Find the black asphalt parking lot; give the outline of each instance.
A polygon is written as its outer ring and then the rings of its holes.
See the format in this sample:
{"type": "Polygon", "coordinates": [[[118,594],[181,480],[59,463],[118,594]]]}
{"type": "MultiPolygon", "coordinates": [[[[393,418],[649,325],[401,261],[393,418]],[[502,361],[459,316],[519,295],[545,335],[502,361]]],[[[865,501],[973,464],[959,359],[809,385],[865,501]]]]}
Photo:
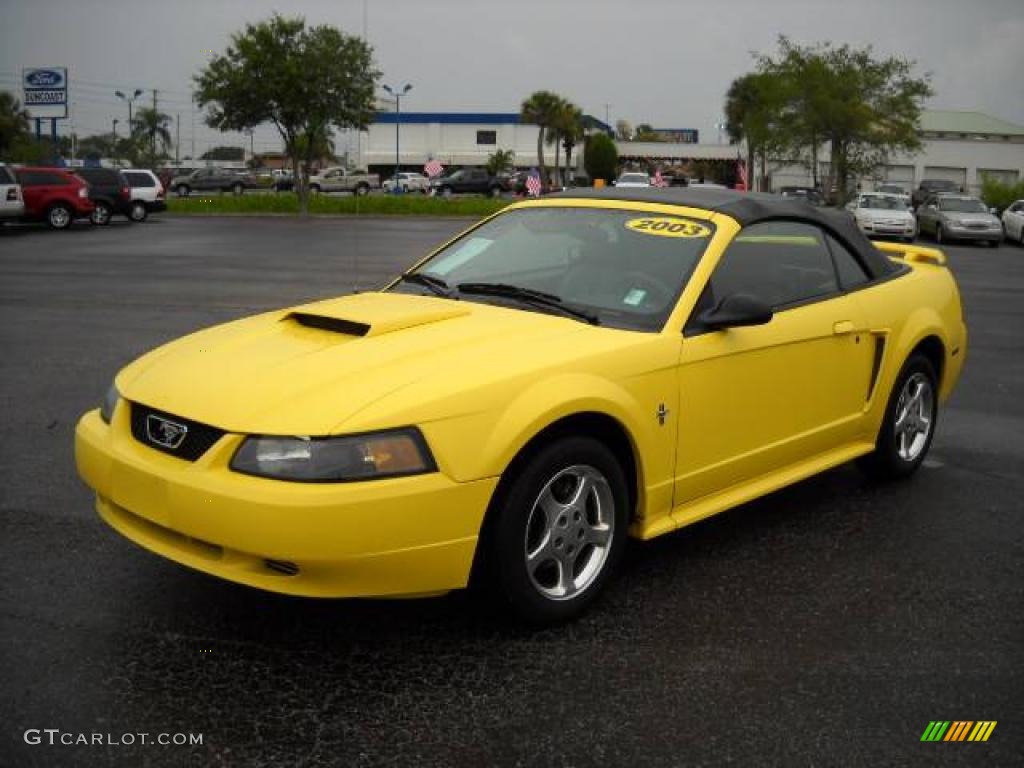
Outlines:
{"type": "Polygon", "coordinates": [[[908,483],[879,487],[845,466],[666,537],[632,548],[620,577],[593,611],[572,626],[535,632],[513,625],[480,601],[462,594],[422,601],[315,601],[266,594],[190,571],[136,547],[102,524],[73,468],[73,431],[78,415],[97,406],[117,369],[144,351],[193,330],[255,312],[375,286],[467,223],[425,219],[158,218],[144,225],[78,226],[65,234],[27,227],[0,232],[0,765],[347,766],[1020,765],[1024,734],[1024,247],[950,247],[947,252],[962,289],[971,337],[965,374],[943,414],[928,464],[908,483]],[[73,734],[203,734],[198,746],[121,745],[65,746],[26,743],[29,728],[73,734]],[[921,734],[932,720],[998,720],[988,743],[920,743],[921,734]]]}

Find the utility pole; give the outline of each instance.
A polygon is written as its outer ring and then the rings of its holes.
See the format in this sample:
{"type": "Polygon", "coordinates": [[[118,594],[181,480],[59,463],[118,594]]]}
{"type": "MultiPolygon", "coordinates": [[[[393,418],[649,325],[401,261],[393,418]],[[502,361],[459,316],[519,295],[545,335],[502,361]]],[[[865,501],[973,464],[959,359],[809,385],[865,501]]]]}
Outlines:
{"type": "Polygon", "coordinates": [[[175,163],[180,164],[180,113],[176,113],[176,126],[175,149],[175,163]]]}
{"type": "Polygon", "coordinates": [[[190,156],[193,161],[195,160],[195,94],[194,91],[191,95],[191,152],[190,156]]]}
{"type": "Polygon", "coordinates": [[[153,89],[152,94],[152,99],[153,119],[151,135],[151,150],[154,164],[156,160],[156,134],[157,122],[156,120],[158,112],[157,103],[158,105],[158,93],[157,89],[153,89]]]}

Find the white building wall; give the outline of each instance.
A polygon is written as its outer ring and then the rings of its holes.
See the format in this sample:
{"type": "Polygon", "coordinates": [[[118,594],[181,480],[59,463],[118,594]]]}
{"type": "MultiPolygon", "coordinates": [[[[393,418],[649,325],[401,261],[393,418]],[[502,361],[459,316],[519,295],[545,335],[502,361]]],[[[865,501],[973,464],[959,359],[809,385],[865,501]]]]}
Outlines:
{"type": "MultiPolygon", "coordinates": [[[[515,151],[514,164],[522,169],[537,165],[537,126],[521,124],[495,124],[403,123],[400,127],[400,161],[402,165],[415,166],[421,165],[431,158],[436,158],[447,166],[483,166],[487,161],[488,157],[498,149],[515,151]],[[498,139],[494,145],[477,144],[477,131],[495,131],[498,139]]],[[[375,124],[363,135],[360,147],[359,167],[395,164],[395,124],[375,124]]],[[[545,145],[545,161],[549,167],[553,165],[555,153],[554,145],[545,145]]],[[[579,145],[573,152],[573,166],[579,168],[583,164],[579,145]]],[[[564,165],[563,151],[560,151],[560,160],[564,165]]]]}
{"type": "MultiPolygon", "coordinates": [[[[915,189],[924,178],[945,178],[965,183],[967,193],[976,194],[980,191],[985,171],[1005,181],[1015,182],[1024,178],[1024,142],[993,140],[973,140],[925,139],[922,152],[915,155],[896,153],[890,157],[887,168],[879,169],[878,182],[889,180],[915,189]]],[[[792,166],[776,169],[771,175],[773,190],[788,185],[803,185],[811,183],[811,174],[806,168],[792,166]]],[[[872,189],[874,180],[864,179],[861,184],[866,191],[872,189]]],[[[820,156],[825,162],[828,158],[827,146],[820,156]]]]}

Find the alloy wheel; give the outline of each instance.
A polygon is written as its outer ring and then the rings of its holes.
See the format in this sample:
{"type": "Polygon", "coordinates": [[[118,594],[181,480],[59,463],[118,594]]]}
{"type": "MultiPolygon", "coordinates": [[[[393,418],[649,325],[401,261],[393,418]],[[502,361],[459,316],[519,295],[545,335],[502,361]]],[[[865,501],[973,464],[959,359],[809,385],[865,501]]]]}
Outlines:
{"type": "Polygon", "coordinates": [[[913,462],[918,458],[928,443],[933,424],[934,410],[934,393],[931,381],[925,374],[919,372],[914,374],[906,381],[897,403],[894,427],[898,454],[904,462],[913,462]]]}
{"type": "Polygon", "coordinates": [[[611,549],[615,531],[615,505],[613,493],[607,479],[598,469],[587,465],[574,465],[559,471],[544,486],[535,501],[528,516],[523,551],[527,572],[534,588],[546,598],[557,601],[572,599],[587,589],[601,572],[611,549]]]}

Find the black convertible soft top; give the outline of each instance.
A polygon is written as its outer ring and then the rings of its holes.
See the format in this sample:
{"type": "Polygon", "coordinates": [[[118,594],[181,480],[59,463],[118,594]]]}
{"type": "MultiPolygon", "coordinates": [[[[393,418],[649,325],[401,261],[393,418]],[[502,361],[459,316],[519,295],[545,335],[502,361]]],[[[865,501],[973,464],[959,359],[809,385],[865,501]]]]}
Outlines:
{"type": "Polygon", "coordinates": [[[790,220],[803,221],[823,227],[854,252],[873,278],[880,278],[901,270],[900,266],[879,252],[858,228],[852,217],[844,211],[814,206],[800,199],[778,196],[766,193],[749,193],[725,189],[676,187],[672,188],[612,188],[603,189],[579,188],[551,195],[558,198],[599,199],[686,206],[721,213],[734,219],[743,226],[768,220],[790,220]]]}

